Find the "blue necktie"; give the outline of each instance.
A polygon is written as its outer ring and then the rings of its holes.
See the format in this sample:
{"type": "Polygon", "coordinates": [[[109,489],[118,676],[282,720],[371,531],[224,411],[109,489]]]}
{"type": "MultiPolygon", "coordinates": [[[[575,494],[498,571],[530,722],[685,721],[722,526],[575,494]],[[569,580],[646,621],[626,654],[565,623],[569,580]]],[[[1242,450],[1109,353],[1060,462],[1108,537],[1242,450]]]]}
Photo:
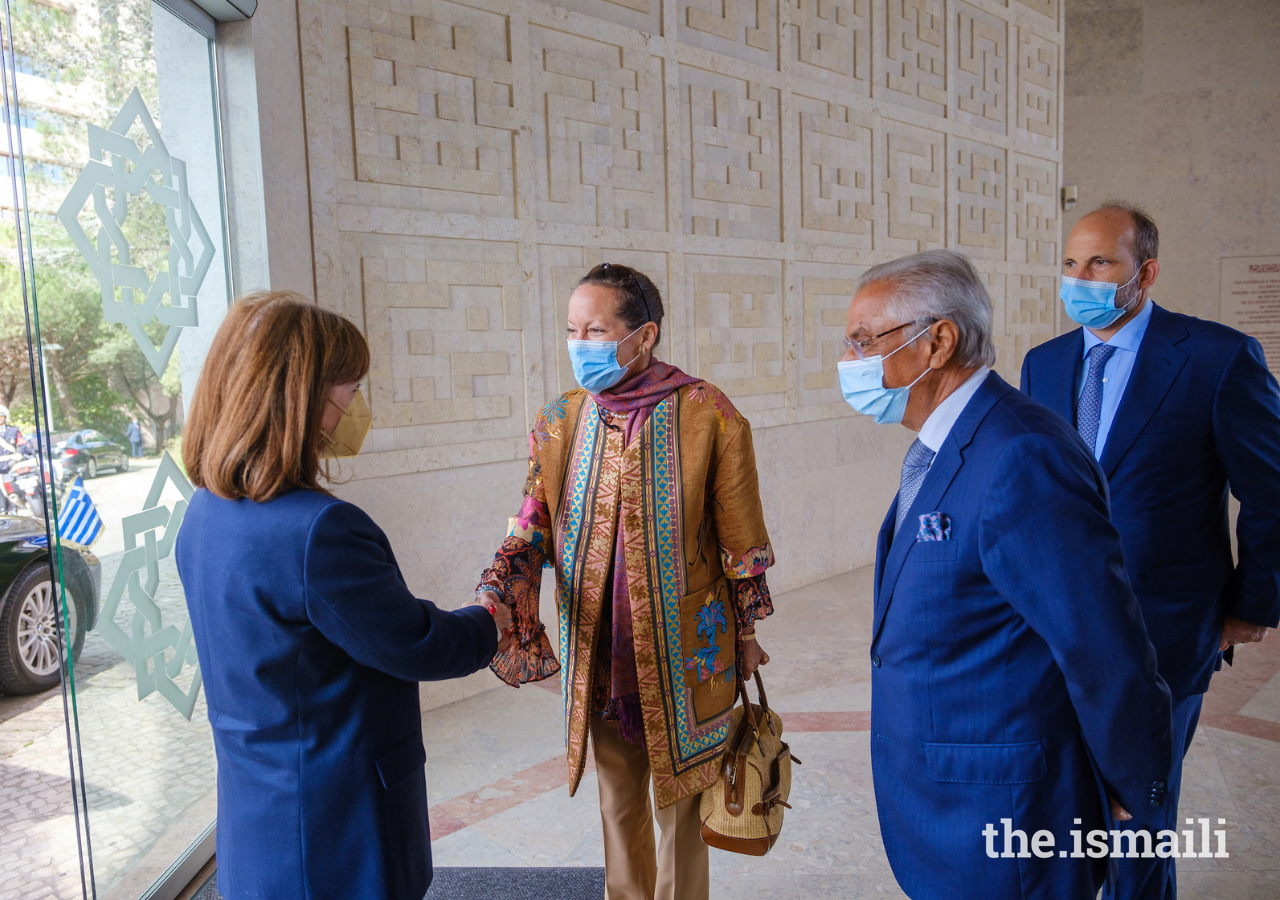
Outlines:
{"type": "Polygon", "coordinates": [[[1116,347],[1100,342],[1090,350],[1088,358],[1089,366],[1084,388],[1077,407],[1077,429],[1090,451],[1096,453],[1095,448],[1100,422],[1103,394],[1103,373],[1107,362],[1115,351],[1116,347]]]}
{"type": "Polygon", "coordinates": [[[917,438],[907,452],[902,468],[895,527],[895,536],[902,526],[909,510],[916,497],[936,454],[917,438]]]}

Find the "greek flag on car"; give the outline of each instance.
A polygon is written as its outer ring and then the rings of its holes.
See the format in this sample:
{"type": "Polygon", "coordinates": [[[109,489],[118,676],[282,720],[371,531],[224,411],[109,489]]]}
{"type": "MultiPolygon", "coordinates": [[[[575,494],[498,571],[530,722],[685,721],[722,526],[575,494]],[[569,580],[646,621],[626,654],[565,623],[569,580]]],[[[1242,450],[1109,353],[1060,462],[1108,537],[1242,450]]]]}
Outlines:
{"type": "MultiPolygon", "coordinates": [[[[77,477],[60,503],[57,524],[57,531],[63,543],[72,543],[87,547],[91,545],[100,535],[104,528],[103,523],[91,498],[85,488],[81,477],[77,477]]],[[[29,543],[41,546],[47,545],[47,539],[43,536],[30,539],[29,543]]]]}

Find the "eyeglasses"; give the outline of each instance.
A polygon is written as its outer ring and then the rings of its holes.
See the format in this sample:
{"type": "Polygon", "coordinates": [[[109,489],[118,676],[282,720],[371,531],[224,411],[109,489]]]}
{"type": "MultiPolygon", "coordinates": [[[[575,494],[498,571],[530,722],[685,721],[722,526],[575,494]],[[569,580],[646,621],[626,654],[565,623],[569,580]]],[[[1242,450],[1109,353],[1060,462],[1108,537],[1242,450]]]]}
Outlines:
{"type": "Polygon", "coordinates": [[[854,353],[859,360],[866,358],[865,351],[872,345],[891,334],[918,323],[914,321],[908,321],[864,340],[852,340],[847,337],[843,339],[846,348],[854,353]]]}
{"type": "Polygon", "coordinates": [[[608,263],[601,263],[588,272],[586,278],[608,277],[613,272],[619,273],[629,281],[637,294],[645,305],[647,319],[648,323],[654,321],[651,308],[646,293],[635,276],[635,271],[624,265],[608,263]]]}

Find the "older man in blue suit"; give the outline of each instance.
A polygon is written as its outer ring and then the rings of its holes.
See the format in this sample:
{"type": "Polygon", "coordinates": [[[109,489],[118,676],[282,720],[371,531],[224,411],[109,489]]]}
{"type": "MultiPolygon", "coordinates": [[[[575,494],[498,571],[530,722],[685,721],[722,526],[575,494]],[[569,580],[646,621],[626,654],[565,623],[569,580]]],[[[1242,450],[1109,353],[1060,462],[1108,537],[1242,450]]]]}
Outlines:
{"type": "MultiPolygon", "coordinates": [[[[1126,567],[1158,657],[1158,669],[1172,690],[1174,763],[1166,806],[1137,822],[1153,831],[1176,827],[1182,759],[1190,745],[1212,673],[1233,644],[1260,640],[1280,619],[1280,394],[1257,341],[1231,328],[1161,309],[1148,297],[1158,275],[1158,230],[1148,215],[1128,204],[1110,204],[1082,218],[1069,235],[1064,254],[1062,296],[1068,315],[1083,326],[1030,351],[1022,368],[1021,389],[1074,424],[1110,482],[1112,519],[1121,536],[1126,567]],[[1239,499],[1238,561],[1233,561],[1228,520],[1228,489],[1239,499]]],[[[1120,859],[1118,880],[1109,898],[1176,898],[1174,859],[1120,859]]]]}
{"type": "Polygon", "coordinates": [[[879,532],[872,649],[872,771],[882,835],[895,876],[911,898],[1093,900],[1106,865],[1085,855],[1075,837],[1163,803],[1171,761],[1169,693],[1156,671],[1156,658],[1125,573],[1118,535],[1109,520],[1106,479],[1077,436],[1056,414],[1012,388],[993,372],[992,305],[969,260],[951,251],[931,251],[874,267],[864,275],[849,309],[846,356],[839,366],[842,391],[855,410],[919,432],[903,463],[901,488],[879,532]]]}

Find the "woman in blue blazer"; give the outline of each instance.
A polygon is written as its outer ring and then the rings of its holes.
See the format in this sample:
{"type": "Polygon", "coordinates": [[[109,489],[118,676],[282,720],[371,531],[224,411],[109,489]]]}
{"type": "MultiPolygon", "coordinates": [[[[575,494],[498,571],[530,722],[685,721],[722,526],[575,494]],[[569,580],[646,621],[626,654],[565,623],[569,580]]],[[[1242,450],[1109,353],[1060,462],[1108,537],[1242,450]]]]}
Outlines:
{"type": "Polygon", "coordinates": [[[184,439],[183,460],[196,491],[177,537],[177,563],[189,606],[218,759],[218,886],[226,900],[358,900],[421,900],[432,880],[418,681],[461,677],[488,666],[510,621],[504,606],[444,611],[409,592],[384,533],[360,508],[335,498],[320,485],[321,459],[358,453],[371,420],[358,385],[370,366],[368,346],[355,325],[293,293],[269,293],[242,300],[231,308],[212,345],[194,396],[184,439]]]}

